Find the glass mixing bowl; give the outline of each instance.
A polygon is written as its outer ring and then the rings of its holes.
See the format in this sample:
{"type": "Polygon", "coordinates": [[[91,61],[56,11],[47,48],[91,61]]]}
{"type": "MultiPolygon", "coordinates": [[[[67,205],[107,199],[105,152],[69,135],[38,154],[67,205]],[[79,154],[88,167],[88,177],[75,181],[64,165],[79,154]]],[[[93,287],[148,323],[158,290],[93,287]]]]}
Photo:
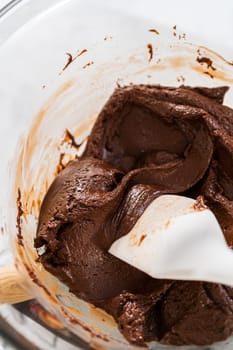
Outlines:
{"type": "MultiPolygon", "coordinates": [[[[182,84],[193,85],[214,86],[224,84],[232,85],[233,79],[233,67],[216,54],[207,49],[186,42],[169,39],[168,34],[138,28],[121,36],[107,38],[95,46],[79,52],[74,59],[50,86],[44,89],[44,100],[29,132],[20,143],[11,168],[13,176],[14,189],[11,204],[15,203],[20,190],[23,214],[21,220],[22,237],[20,242],[14,235],[13,240],[16,262],[20,273],[22,273],[30,290],[40,302],[72,331],[94,347],[102,346],[111,349],[136,349],[137,347],[128,344],[119,331],[116,324],[112,318],[104,312],[81,300],[68,291],[67,287],[46,271],[41,264],[36,261],[37,253],[33,246],[40,206],[46,191],[56,175],[61,165],[61,153],[63,166],[77,154],[81,153],[85,145],[85,141],[101,108],[115,88],[117,84],[124,85],[132,83],[159,84],[175,86],[182,84]],[[214,69],[196,61],[197,55],[210,58],[213,62],[214,69]],[[72,145],[66,135],[66,130],[70,131],[78,144],[82,144],[78,152],[72,145]]],[[[148,348],[153,349],[167,348],[151,342],[148,348]]],[[[13,210],[8,223],[14,223],[17,212],[13,210]]],[[[228,92],[228,100],[232,102],[233,91],[228,92]]]]}
{"type": "MultiPolygon", "coordinates": [[[[215,52],[202,46],[187,41],[185,33],[179,33],[175,27],[150,27],[144,22],[130,22],[118,35],[105,34],[95,45],[76,48],[74,44],[75,35],[67,39],[71,49],[67,56],[67,61],[57,54],[60,43],[66,40],[65,34],[56,34],[54,43],[48,40],[40,40],[38,27],[33,24],[26,31],[31,34],[26,41],[28,46],[24,48],[25,62],[14,62],[14,72],[17,72],[16,81],[24,79],[25,89],[19,92],[17,82],[11,88],[14,104],[10,113],[18,113],[23,125],[30,124],[29,130],[23,134],[19,140],[8,171],[5,175],[7,206],[7,229],[12,235],[12,246],[18,272],[23,278],[24,284],[43,306],[57,317],[72,332],[84,340],[92,347],[98,349],[143,349],[129,344],[118,330],[117,325],[111,316],[90,304],[79,299],[68,291],[67,287],[46,271],[41,264],[36,261],[38,255],[33,245],[41,202],[49,186],[57,174],[61,166],[65,166],[77,153],[66,134],[67,129],[74,136],[77,143],[82,145],[78,152],[82,152],[85,146],[85,141],[100,110],[117,85],[124,85],[132,83],[157,84],[176,86],[183,84],[209,86],[229,85],[231,88],[226,97],[225,103],[233,107],[233,66],[215,52]],[[18,214],[16,202],[19,194],[23,212],[20,219],[21,234],[19,238],[15,233],[16,218],[18,214]],[[213,63],[210,67],[197,61],[197,57],[209,57],[213,63]],[[47,57],[46,53],[52,44],[54,48],[54,57],[47,57]],[[51,64],[56,67],[51,75],[50,69],[51,64]],[[41,69],[34,69],[38,63],[41,69]],[[30,52],[30,60],[26,55],[30,52]]],[[[182,349],[232,349],[233,342],[228,340],[227,342],[203,348],[192,346],[182,349]]],[[[70,26],[75,22],[72,16],[72,8],[63,7],[62,17],[70,15],[70,26]]],[[[12,59],[8,54],[18,49],[22,43],[19,39],[18,45],[7,44],[8,60],[12,59]]],[[[49,20],[39,29],[45,31],[51,29],[52,13],[46,13],[49,20]]],[[[164,346],[151,342],[147,347],[155,350],[176,348],[164,346]]],[[[5,79],[9,79],[9,86],[15,80],[5,71],[5,79]]],[[[15,33],[15,42],[19,38],[15,33]]]]}

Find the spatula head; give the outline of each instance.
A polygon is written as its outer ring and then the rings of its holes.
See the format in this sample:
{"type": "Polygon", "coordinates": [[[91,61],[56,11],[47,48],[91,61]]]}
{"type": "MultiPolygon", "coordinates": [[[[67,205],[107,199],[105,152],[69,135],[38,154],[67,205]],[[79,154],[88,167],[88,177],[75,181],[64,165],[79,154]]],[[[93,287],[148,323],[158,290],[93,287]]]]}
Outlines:
{"type": "Polygon", "coordinates": [[[204,205],[200,205],[200,202],[186,197],[174,195],[163,195],[153,201],[147,208],[130,232],[113,243],[109,250],[111,254],[155,278],[162,278],[188,280],[208,280],[208,271],[210,271],[215,263],[216,256],[230,252],[221,229],[216,218],[209,208],[204,205]]]}

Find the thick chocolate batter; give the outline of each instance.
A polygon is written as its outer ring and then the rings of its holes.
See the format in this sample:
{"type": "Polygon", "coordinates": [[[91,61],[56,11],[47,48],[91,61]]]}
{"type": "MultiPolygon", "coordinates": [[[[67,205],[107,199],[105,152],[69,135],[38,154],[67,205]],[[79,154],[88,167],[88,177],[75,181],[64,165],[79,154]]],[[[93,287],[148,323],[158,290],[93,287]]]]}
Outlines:
{"type": "Polygon", "coordinates": [[[188,87],[172,88],[156,86],[133,85],[117,89],[101,111],[90,135],[86,149],[81,159],[71,162],[55,179],[44,199],[40,213],[37,236],[35,243],[36,247],[45,246],[45,253],[39,257],[45,268],[66,284],[74,294],[103,308],[115,317],[124,336],[132,343],[142,345],[148,341],[155,340],[165,344],[179,345],[190,344],[204,345],[223,340],[233,333],[233,289],[221,285],[201,282],[156,280],[112,256],[107,251],[114,240],[129,232],[137,220],[151,201],[158,196],[165,193],[177,193],[192,197],[203,196],[207,204],[215,213],[220,223],[229,246],[233,246],[233,110],[221,104],[227,88],[192,88],[188,87]]]}

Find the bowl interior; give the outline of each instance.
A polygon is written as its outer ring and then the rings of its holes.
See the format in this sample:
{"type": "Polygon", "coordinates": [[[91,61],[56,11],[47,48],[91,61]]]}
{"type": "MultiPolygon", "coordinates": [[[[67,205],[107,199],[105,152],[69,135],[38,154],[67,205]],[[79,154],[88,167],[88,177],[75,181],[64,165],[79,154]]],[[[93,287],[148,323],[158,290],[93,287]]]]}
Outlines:
{"type": "MultiPolygon", "coordinates": [[[[40,207],[44,196],[49,186],[62,167],[83,151],[87,137],[102,107],[117,85],[138,84],[158,84],[174,86],[178,86],[183,84],[195,86],[214,86],[227,85],[231,87],[226,97],[225,103],[229,105],[233,103],[233,67],[219,55],[206,48],[187,42],[184,37],[174,38],[171,29],[158,33],[156,29],[152,30],[138,28],[114,37],[107,37],[102,42],[87,50],[78,52],[71,63],[63,70],[56,80],[43,90],[43,96],[40,108],[27,134],[19,143],[16,157],[18,161],[11,165],[15,171],[10,180],[13,185],[13,190],[9,206],[14,206],[18,197],[18,203],[22,206],[23,214],[20,219],[21,237],[12,236],[16,262],[19,270],[25,276],[28,286],[45,307],[63,321],[69,329],[94,346],[101,346],[111,349],[137,349],[128,344],[118,330],[114,320],[104,312],[79,299],[69,292],[67,287],[46,271],[41,264],[36,261],[38,255],[34,247],[34,241],[40,207]],[[208,57],[213,61],[212,66],[197,61],[197,57],[208,57]],[[77,144],[82,144],[78,151],[72,144],[66,130],[74,136],[77,144]]],[[[9,223],[12,227],[12,233],[17,215],[17,209],[10,211],[9,223]]],[[[167,348],[151,342],[150,349],[167,348]]]]}

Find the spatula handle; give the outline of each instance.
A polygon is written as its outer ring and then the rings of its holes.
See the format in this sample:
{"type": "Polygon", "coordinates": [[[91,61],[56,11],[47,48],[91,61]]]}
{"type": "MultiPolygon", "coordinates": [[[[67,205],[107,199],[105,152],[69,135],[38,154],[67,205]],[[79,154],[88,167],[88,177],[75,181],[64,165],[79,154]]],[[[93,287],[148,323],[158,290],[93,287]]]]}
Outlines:
{"type": "Polygon", "coordinates": [[[34,297],[28,293],[23,287],[23,280],[14,265],[4,267],[0,267],[0,304],[13,304],[21,302],[32,299],[34,297]]]}

